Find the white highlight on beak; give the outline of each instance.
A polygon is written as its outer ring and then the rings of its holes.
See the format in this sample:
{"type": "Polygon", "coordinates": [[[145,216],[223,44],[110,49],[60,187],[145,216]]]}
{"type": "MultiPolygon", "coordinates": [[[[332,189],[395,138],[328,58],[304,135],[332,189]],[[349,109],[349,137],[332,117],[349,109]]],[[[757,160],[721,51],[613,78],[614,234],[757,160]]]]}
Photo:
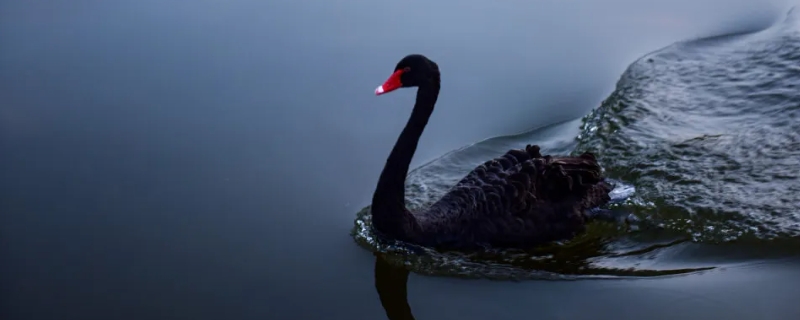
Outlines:
{"type": "Polygon", "coordinates": [[[379,86],[375,89],[375,93],[376,95],[380,95],[380,94],[384,93],[384,89],[382,85],[380,86],[379,86]]]}

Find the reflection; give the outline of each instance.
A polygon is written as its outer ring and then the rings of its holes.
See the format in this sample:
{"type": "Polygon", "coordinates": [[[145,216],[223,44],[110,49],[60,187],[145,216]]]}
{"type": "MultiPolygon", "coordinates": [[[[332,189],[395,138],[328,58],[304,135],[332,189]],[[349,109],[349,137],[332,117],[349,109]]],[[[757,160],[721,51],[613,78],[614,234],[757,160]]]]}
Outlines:
{"type": "Polygon", "coordinates": [[[397,266],[392,264],[385,258],[383,253],[375,253],[376,258],[375,269],[375,285],[382,305],[386,312],[388,319],[393,320],[411,320],[415,319],[411,311],[407,298],[407,283],[409,272],[406,268],[397,266]]]}
{"type": "Polygon", "coordinates": [[[621,236],[613,232],[617,227],[609,224],[605,226],[593,225],[585,234],[565,243],[555,243],[525,250],[495,249],[489,248],[468,252],[448,251],[444,252],[372,236],[362,238],[372,242],[357,242],[370,250],[382,261],[376,261],[376,280],[394,284],[405,279],[390,281],[397,278],[398,271],[391,272],[392,268],[402,268],[402,272],[413,272],[425,275],[465,278],[478,278],[508,281],[537,280],[565,280],[589,278],[650,277],[684,274],[713,269],[714,266],[701,266],[691,263],[681,266],[671,263],[667,269],[658,267],[662,255],[671,257],[694,250],[691,239],[677,237],[669,233],[621,236]],[[381,273],[385,273],[387,278],[383,279],[381,273]]]}
{"type": "MultiPolygon", "coordinates": [[[[641,270],[606,268],[594,266],[587,259],[585,250],[594,251],[602,250],[602,240],[588,243],[579,250],[556,250],[552,248],[546,249],[542,248],[538,254],[548,251],[549,259],[533,260],[522,258],[515,260],[503,259],[502,257],[483,254],[478,257],[473,257],[521,269],[551,272],[565,276],[586,276],[595,277],[601,275],[623,278],[628,277],[649,277],[686,274],[714,269],[716,267],[707,267],[661,270],[641,270]]],[[[408,300],[407,284],[410,271],[406,266],[409,256],[380,252],[375,252],[375,285],[379,298],[389,320],[405,320],[414,319],[408,300]]],[[[682,243],[687,240],[679,240],[666,245],[654,245],[644,249],[609,256],[621,257],[645,253],[682,243]]]]}
{"type": "Polygon", "coordinates": [[[632,266],[625,266],[615,263],[615,258],[638,257],[643,258],[649,254],[654,254],[661,249],[668,250],[689,242],[689,239],[679,239],[667,242],[659,242],[633,248],[621,248],[614,250],[609,248],[613,240],[619,240],[611,238],[595,238],[587,237],[576,243],[550,245],[523,251],[497,251],[476,253],[470,256],[471,259],[496,266],[503,265],[511,267],[517,270],[526,270],[531,273],[544,272],[555,276],[547,278],[560,280],[586,278],[651,277],[684,274],[713,269],[713,266],[688,268],[656,269],[637,268],[632,266]]]}

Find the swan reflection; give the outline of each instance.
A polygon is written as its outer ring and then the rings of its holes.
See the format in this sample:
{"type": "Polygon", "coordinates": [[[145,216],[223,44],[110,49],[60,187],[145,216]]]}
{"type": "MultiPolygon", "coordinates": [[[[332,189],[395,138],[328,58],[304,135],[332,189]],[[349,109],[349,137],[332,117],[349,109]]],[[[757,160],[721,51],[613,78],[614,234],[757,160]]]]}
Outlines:
{"type": "Polygon", "coordinates": [[[375,253],[376,258],[375,267],[375,285],[382,305],[389,320],[411,320],[415,319],[412,313],[407,297],[407,284],[409,272],[406,268],[395,266],[385,259],[383,253],[375,253]]]}

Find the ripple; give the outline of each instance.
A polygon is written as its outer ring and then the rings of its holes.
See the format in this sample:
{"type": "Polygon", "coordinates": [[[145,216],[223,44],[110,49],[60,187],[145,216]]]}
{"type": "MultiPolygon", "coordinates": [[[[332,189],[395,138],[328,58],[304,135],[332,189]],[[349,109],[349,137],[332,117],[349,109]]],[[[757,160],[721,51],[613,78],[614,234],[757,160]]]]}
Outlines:
{"type": "MultiPolygon", "coordinates": [[[[678,240],[668,235],[640,240],[630,240],[623,246],[621,239],[639,232],[638,225],[631,228],[605,223],[591,224],[584,235],[574,239],[531,250],[490,250],[468,254],[456,252],[441,252],[407,243],[384,239],[376,235],[372,230],[370,208],[366,207],[357,214],[352,234],[358,244],[371,251],[384,253],[395,263],[419,274],[468,278],[482,278],[498,280],[517,280],[540,279],[561,280],[590,278],[595,279],[626,277],[651,277],[696,272],[710,269],[709,265],[673,265],[667,268],[658,263],[644,264],[640,261],[668,253],[675,246],[689,239],[678,240]]],[[[435,202],[467,172],[487,158],[499,155],[511,148],[523,146],[528,141],[539,141],[543,138],[577,124],[570,122],[515,136],[490,139],[445,155],[410,172],[406,184],[407,207],[412,210],[420,210],[435,202]]],[[[616,187],[611,193],[613,205],[630,207],[639,204],[630,197],[636,193],[636,187],[621,181],[612,180],[616,187]]],[[[542,144],[544,153],[567,152],[575,143],[545,139],[542,144]]]]}
{"type": "Polygon", "coordinates": [[[369,206],[357,214],[352,234],[357,243],[367,249],[386,253],[399,264],[419,274],[505,280],[646,277],[699,272],[728,264],[783,257],[800,252],[800,135],[796,124],[800,118],[800,30],[797,19],[788,19],[760,32],[680,42],[645,56],[631,65],[621,77],[614,92],[597,108],[582,119],[512,136],[493,138],[450,153],[412,171],[407,180],[407,206],[412,210],[423,209],[439,198],[466,173],[484,160],[529,143],[538,143],[547,154],[595,152],[609,177],[617,182],[611,196],[613,209],[629,211],[639,222],[631,226],[592,223],[585,234],[574,239],[526,251],[514,250],[487,251],[470,254],[443,252],[378,238],[372,233],[369,206]],[[573,141],[564,140],[565,136],[578,137],[573,141]]]}
{"type": "Polygon", "coordinates": [[[596,110],[585,117],[577,148],[595,151],[612,176],[635,185],[640,189],[641,200],[657,203],[659,208],[671,208],[668,216],[663,216],[665,225],[679,230],[699,241],[733,241],[744,236],[752,236],[762,239],[791,238],[800,235],[797,221],[800,217],[800,180],[796,168],[800,168],[800,134],[794,124],[800,116],[800,95],[794,88],[800,84],[800,38],[796,26],[791,21],[757,33],[679,43],[651,54],[632,64],[620,80],[614,93],[596,110]]]}

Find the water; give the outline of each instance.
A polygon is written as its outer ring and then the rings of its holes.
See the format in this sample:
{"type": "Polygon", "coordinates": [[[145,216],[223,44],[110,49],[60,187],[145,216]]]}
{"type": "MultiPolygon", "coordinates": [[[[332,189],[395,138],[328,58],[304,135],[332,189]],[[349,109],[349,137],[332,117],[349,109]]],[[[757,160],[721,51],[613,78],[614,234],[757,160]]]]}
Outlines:
{"type": "Polygon", "coordinates": [[[792,46],[796,41],[797,23],[784,20],[781,1],[683,1],[531,2],[424,2],[405,1],[381,3],[353,0],[337,3],[239,0],[226,2],[172,1],[3,2],[0,6],[0,233],[0,309],[3,319],[235,318],[304,319],[368,319],[401,318],[410,310],[417,319],[554,318],[737,318],[792,319],[796,313],[797,248],[792,171],[792,103],[792,46]],[[385,157],[410,111],[412,90],[376,98],[370,93],[401,56],[415,51],[433,57],[443,69],[443,95],[420,144],[409,182],[411,206],[423,206],[476,164],[507,149],[534,142],[554,153],[596,150],[611,176],[621,182],[620,207],[644,219],[637,230],[599,224],[586,236],[540,257],[502,252],[490,257],[432,257],[425,261],[410,261],[389,251],[381,260],[353,242],[354,219],[369,200],[385,157]],[[466,281],[457,277],[513,279],[598,277],[643,276],[635,281],[466,281]],[[648,55],[655,47],[699,37],[648,55]],[[726,68],[745,71],[728,78],[720,73],[726,68]],[[703,167],[702,176],[691,176],[692,167],[703,167]],[[708,40],[715,34],[747,33],[708,40]],[[655,273],[681,273],[690,274],[650,277],[655,273]]]}
{"type": "Polygon", "coordinates": [[[677,228],[696,231],[694,237],[707,241],[729,241],[746,237],[762,239],[785,239],[800,236],[800,180],[795,169],[800,163],[800,136],[793,128],[800,114],[800,97],[795,93],[800,81],[800,70],[797,66],[800,34],[795,15],[790,15],[784,23],[761,32],[679,43],[644,57],[631,66],[620,81],[617,89],[598,111],[589,116],[581,136],[581,149],[590,149],[603,155],[612,174],[631,181],[644,190],[640,199],[648,199],[663,211],[660,215],[666,224],[684,224],[677,228]]]}
{"type": "Polygon", "coordinates": [[[369,207],[359,212],[353,232],[357,242],[370,250],[400,255],[405,265],[413,271],[426,274],[499,279],[527,279],[620,276],[656,276],[709,270],[726,264],[756,258],[791,256],[800,250],[800,182],[796,170],[800,165],[800,134],[793,129],[800,114],[800,62],[800,25],[795,14],[789,13],[785,20],[766,30],[679,42],[638,59],[624,73],[610,97],[583,119],[576,141],[565,140],[565,127],[577,125],[569,122],[515,136],[490,139],[448,154],[409,173],[407,193],[409,209],[422,209],[436,201],[467,172],[490,157],[500,156],[510,148],[518,148],[531,141],[542,141],[543,152],[579,154],[587,150],[595,153],[617,186],[612,193],[612,208],[633,213],[642,221],[632,226],[591,226],[586,235],[548,248],[532,251],[504,250],[468,255],[427,251],[423,254],[414,254],[407,244],[382,241],[372,234],[369,207]]]}

